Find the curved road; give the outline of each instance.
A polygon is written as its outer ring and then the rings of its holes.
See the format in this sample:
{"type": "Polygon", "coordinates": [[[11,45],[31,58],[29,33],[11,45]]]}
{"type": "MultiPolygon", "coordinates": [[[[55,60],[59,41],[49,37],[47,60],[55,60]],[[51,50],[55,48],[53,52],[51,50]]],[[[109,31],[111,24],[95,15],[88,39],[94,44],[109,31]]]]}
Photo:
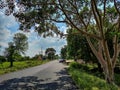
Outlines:
{"type": "Polygon", "coordinates": [[[66,70],[66,66],[61,63],[60,63],[56,60],[54,61],[52,61],[42,65],[26,69],[11,73],[3,75],[0,76],[0,90],[79,90],[75,85],[69,75],[68,75],[66,70]]]}

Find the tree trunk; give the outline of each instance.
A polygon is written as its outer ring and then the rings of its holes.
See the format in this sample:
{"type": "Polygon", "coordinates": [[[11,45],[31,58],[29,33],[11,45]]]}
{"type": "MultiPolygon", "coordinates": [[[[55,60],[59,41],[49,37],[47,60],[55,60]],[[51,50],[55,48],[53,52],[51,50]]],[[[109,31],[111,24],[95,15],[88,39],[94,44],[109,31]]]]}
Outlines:
{"type": "Polygon", "coordinates": [[[114,84],[114,68],[112,67],[107,66],[104,70],[103,68],[105,76],[105,80],[110,84],[114,84]]]}
{"type": "Polygon", "coordinates": [[[101,65],[102,68],[105,76],[105,80],[110,84],[114,84],[114,69],[115,63],[112,62],[115,60],[116,60],[117,56],[115,54],[116,58],[115,56],[113,61],[113,59],[110,58],[109,51],[107,45],[107,43],[105,42],[103,43],[99,42],[98,46],[98,50],[96,49],[95,48],[91,42],[89,38],[86,38],[93,52],[101,65]]]}
{"type": "Polygon", "coordinates": [[[10,67],[13,67],[13,60],[11,58],[10,63],[10,67]]]}
{"type": "Polygon", "coordinates": [[[10,67],[13,67],[13,54],[12,52],[9,58],[10,63],[10,67]]]}

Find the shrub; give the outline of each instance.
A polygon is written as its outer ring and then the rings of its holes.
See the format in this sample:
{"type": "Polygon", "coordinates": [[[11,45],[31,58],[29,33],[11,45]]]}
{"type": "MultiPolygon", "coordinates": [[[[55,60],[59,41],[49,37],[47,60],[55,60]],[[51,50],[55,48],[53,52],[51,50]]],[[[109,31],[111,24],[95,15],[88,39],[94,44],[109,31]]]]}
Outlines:
{"type": "Polygon", "coordinates": [[[120,74],[115,74],[115,82],[119,87],[120,85],[120,74]]]}
{"type": "Polygon", "coordinates": [[[70,63],[70,67],[73,68],[78,69],[82,67],[79,63],[75,62],[71,62],[73,63],[70,63]]]}
{"type": "Polygon", "coordinates": [[[70,65],[71,68],[83,70],[88,71],[92,70],[92,69],[95,67],[89,64],[80,64],[77,62],[72,62],[70,65]]]}

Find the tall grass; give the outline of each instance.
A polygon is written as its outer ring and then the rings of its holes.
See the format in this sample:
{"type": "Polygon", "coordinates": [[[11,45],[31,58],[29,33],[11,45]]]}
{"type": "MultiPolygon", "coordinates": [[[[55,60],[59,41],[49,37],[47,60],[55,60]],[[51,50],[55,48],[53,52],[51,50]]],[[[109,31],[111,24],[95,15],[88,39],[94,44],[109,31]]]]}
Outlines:
{"type": "Polygon", "coordinates": [[[80,89],[81,90],[119,90],[117,86],[118,85],[111,85],[107,83],[106,82],[105,80],[95,76],[89,73],[88,73],[84,70],[82,69],[85,68],[85,67],[82,68],[81,65],[80,67],[78,63],[72,63],[69,68],[69,72],[72,77],[72,78],[80,89]]]}

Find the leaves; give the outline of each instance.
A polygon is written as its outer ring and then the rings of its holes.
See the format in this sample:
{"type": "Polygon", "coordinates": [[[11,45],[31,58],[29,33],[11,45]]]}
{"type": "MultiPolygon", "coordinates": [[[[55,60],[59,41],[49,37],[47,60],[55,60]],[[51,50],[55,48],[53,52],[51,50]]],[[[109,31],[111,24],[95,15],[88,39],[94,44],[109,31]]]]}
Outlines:
{"type": "Polygon", "coordinates": [[[48,59],[54,59],[55,57],[56,50],[53,48],[47,48],[45,52],[46,55],[48,59]]]}
{"type": "Polygon", "coordinates": [[[28,38],[22,33],[16,33],[13,38],[14,44],[15,44],[16,52],[21,53],[23,53],[24,55],[24,53],[28,48],[28,41],[27,43],[28,38]]]}

